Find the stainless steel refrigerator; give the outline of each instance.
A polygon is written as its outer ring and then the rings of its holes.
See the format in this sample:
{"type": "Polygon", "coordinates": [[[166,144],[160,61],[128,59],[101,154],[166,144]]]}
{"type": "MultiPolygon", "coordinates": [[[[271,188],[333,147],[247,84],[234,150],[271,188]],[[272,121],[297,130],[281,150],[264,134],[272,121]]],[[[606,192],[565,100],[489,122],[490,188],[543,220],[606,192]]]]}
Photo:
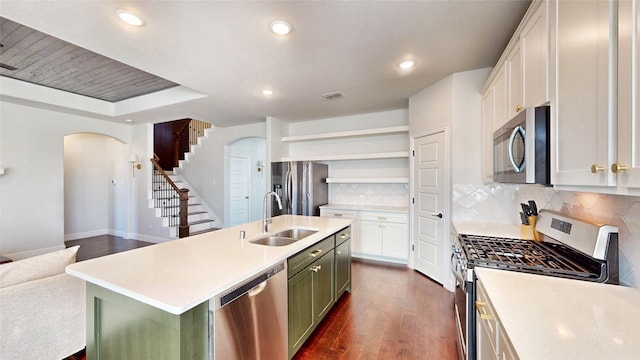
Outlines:
{"type": "Polygon", "coordinates": [[[283,209],[279,210],[275,197],[272,197],[271,207],[273,216],[284,214],[319,216],[320,212],[319,206],[324,205],[328,203],[328,186],[326,182],[328,175],[328,166],[324,164],[316,163],[309,161],[294,161],[290,162],[276,162],[272,163],[271,173],[272,179],[272,190],[281,197],[283,209]]]}

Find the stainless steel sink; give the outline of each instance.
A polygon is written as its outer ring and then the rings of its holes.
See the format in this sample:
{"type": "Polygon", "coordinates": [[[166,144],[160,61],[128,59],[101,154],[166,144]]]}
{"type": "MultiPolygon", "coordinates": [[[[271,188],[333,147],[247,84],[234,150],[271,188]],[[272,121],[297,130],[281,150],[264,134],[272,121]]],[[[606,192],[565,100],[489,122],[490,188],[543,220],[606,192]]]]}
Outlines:
{"type": "Polygon", "coordinates": [[[317,232],[316,230],[312,230],[299,228],[291,228],[293,229],[288,229],[274,234],[274,236],[284,237],[293,239],[298,240],[305,238],[317,232]]]}
{"type": "Polygon", "coordinates": [[[267,236],[252,240],[250,241],[251,243],[269,246],[284,246],[289,245],[297,241],[296,239],[286,237],[276,236],[267,236]]]}
{"type": "Polygon", "coordinates": [[[291,229],[284,230],[272,235],[265,236],[249,241],[251,243],[269,246],[284,246],[289,245],[297,241],[307,237],[317,232],[316,230],[303,229],[299,228],[293,228],[291,229]]]}

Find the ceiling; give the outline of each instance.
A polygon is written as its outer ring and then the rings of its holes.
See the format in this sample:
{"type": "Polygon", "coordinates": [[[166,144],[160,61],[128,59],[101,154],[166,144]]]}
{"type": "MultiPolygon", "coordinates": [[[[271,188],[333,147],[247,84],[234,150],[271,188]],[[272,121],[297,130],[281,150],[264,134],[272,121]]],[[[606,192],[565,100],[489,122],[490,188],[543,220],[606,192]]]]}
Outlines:
{"type": "MultiPolygon", "coordinates": [[[[452,73],[494,66],[531,1],[529,0],[336,1],[270,1],[256,2],[234,1],[167,1],[159,2],[85,1],[22,1],[2,0],[0,16],[90,51],[129,69],[134,68],[149,76],[153,75],[175,87],[126,100],[132,84],[121,89],[123,97],[99,100],[113,103],[119,110],[109,110],[96,117],[111,121],[156,122],[195,117],[222,126],[260,122],[270,115],[289,122],[405,108],[410,96],[452,73]],[[118,21],[116,10],[130,10],[144,19],[145,26],[132,27],[118,21]],[[282,18],[293,25],[291,35],[279,36],[269,32],[269,22],[282,18]],[[399,70],[396,64],[406,59],[416,60],[416,67],[408,71],[399,70]],[[328,100],[321,95],[337,91],[343,93],[344,97],[328,100]],[[261,95],[261,89],[270,88],[276,93],[270,96],[261,95]],[[190,92],[191,96],[181,96],[177,91],[190,92]],[[145,105],[135,105],[136,100],[145,105]]],[[[6,101],[15,101],[19,95],[7,96],[10,87],[3,84],[0,93],[6,101]]],[[[25,73],[27,79],[47,79],[41,68],[37,75],[25,73]]],[[[71,75],[65,81],[82,80],[71,75]]],[[[5,43],[4,26],[0,38],[5,43]]],[[[64,57],[55,64],[66,63],[64,57]]],[[[75,73],[68,69],[67,75],[75,73]]]]}
{"type": "Polygon", "coordinates": [[[116,102],[170,88],[179,85],[172,82],[67,42],[4,18],[0,17],[0,75],[27,82],[111,102],[116,102]]]}

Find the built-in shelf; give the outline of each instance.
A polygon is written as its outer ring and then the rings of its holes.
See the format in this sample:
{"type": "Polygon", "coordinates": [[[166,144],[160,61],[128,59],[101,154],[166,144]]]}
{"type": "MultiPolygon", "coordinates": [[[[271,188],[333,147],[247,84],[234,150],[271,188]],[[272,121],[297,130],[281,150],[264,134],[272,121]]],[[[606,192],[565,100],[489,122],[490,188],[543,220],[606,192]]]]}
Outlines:
{"type": "Polygon", "coordinates": [[[327,178],[326,181],[328,183],[408,183],[409,179],[405,177],[395,177],[393,178],[327,178]]]}
{"type": "Polygon", "coordinates": [[[282,158],[281,161],[320,161],[343,160],[355,160],[378,159],[405,158],[409,157],[409,151],[402,151],[400,152],[370,153],[349,154],[325,155],[304,156],[303,154],[300,158],[292,158],[290,157],[282,158]]]}
{"type": "Polygon", "coordinates": [[[398,133],[408,133],[410,127],[404,124],[403,126],[399,126],[379,128],[358,130],[336,132],[317,134],[288,136],[280,138],[282,142],[291,142],[302,141],[317,140],[338,138],[351,137],[382,135],[398,133]]]}

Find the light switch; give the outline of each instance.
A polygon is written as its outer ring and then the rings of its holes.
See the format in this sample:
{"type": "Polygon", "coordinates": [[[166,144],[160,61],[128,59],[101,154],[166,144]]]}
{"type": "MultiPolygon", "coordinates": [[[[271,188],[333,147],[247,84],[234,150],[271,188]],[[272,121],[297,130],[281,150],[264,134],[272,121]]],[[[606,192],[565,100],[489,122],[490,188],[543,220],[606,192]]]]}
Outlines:
{"type": "Polygon", "coordinates": [[[0,175],[4,175],[5,173],[5,169],[4,167],[0,167],[0,175]]]}

